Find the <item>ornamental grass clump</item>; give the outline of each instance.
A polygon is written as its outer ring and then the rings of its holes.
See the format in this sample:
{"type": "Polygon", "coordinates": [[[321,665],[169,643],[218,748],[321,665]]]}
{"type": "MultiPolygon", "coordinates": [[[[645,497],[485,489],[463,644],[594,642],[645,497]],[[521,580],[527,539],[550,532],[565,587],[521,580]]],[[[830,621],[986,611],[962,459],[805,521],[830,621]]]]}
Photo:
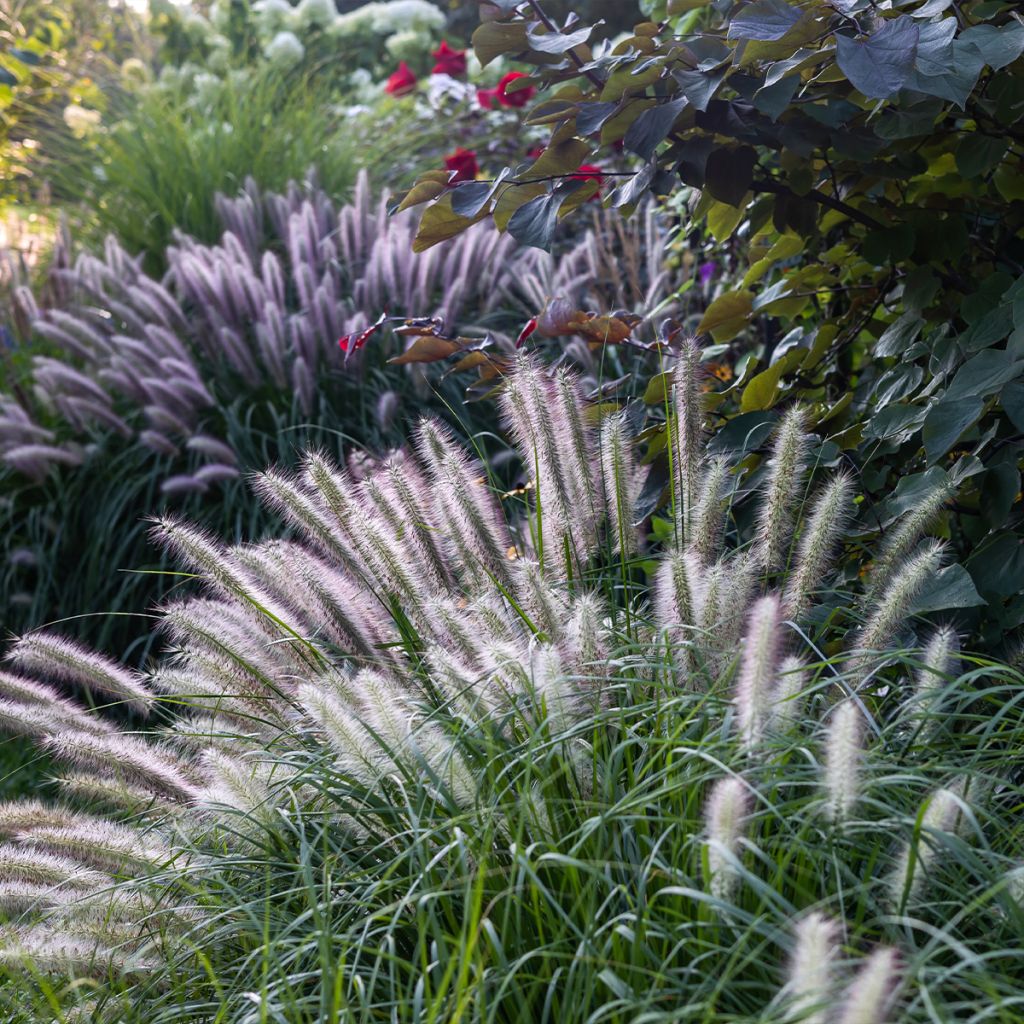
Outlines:
{"type": "MultiPolygon", "coordinates": [[[[765,573],[764,530],[745,538],[730,514],[715,548],[696,542],[690,519],[667,551],[653,554],[635,520],[636,444],[625,421],[585,405],[577,379],[522,357],[510,374],[503,403],[529,485],[499,495],[474,452],[435,419],[419,422],[410,445],[372,463],[361,480],[313,450],[297,470],[269,469],[254,481],[289,536],[228,547],[182,520],[161,518],[152,530],[200,587],[161,609],[167,652],[143,680],[73,648],[52,661],[25,652],[56,649],[49,634],[16,642],[0,691],[63,771],[58,799],[0,806],[0,905],[7,907],[0,956],[10,972],[31,971],[0,990],[7,1019],[20,1022],[70,1018],[135,1022],[388,1020],[565,1021],[678,1019],[683,1006],[707,1020],[901,1021],[1013,1019],[1024,917],[1005,880],[1021,855],[1020,784],[1002,757],[1024,739],[1014,671],[983,664],[984,686],[960,681],[962,699],[925,742],[901,687],[906,656],[885,649],[868,665],[861,628],[878,610],[848,599],[850,626],[815,627],[814,594],[833,591],[826,568],[786,618],[787,572],[765,573]],[[925,831],[944,849],[921,874],[911,917],[892,898],[925,831]],[[932,792],[946,790],[978,825],[968,832],[932,792]],[[43,694],[74,679],[84,684],[42,705],[43,694]],[[99,671],[125,686],[91,686],[99,671]]],[[[834,494],[834,480],[810,481],[810,504],[787,499],[789,550],[770,532],[780,565],[797,561],[818,493],[834,494]]],[[[691,465],[699,483],[743,472],[710,460],[697,434],[697,453],[673,450],[674,465],[691,465]]],[[[778,444],[803,447],[791,416],[778,444]]],[[[912,554],[882,594],[914,569],[912,554]]]]}

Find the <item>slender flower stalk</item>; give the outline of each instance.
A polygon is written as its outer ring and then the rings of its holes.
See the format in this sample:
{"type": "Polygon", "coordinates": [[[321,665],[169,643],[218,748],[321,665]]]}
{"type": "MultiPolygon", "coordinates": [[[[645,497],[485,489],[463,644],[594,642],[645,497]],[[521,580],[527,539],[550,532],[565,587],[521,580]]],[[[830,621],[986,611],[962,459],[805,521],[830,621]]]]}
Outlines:
{"type": "Polygon", "coordinates": [[[827,1024],[827,1015],[834,993],[836,962],[839,952],[839,928],[836,922],[819,912],[812,912],[801,918],[794,929],[796,942],[790,962],[785,992],[789,998],[787,1019],[807,1024],[827,1024]]]}
{"type": "Polygon", "coordinates": [[[814,591],[821,586],[832,566],[833,555],[851,514],[852,480],[848,474],[839,474],[823,487],[813,500],[810,514],[804,525],[798,545],[795,564],[788,577],[785,595],[786,614],[791,617],[799,614],[814,591]]]}
{"type": "Polygon", "coordinates": [[[748,752],[760,743],[764,736],[772,701],[772,689],[777,677],[781,644],[781,606],[778,597],[770,595],[756,601],[750,613],[744,642],[734,700],[741,746],[748,752]]]}
{"type": "Polygon", "coordinates": [[[705,810],[707,837],[706,853],[708,868],[708,882],[711,893],[719,900],[726,901],[733,899],[738,879],[736,864],[750,809],[750,800],[746,785],[739,779],[731,776],[719,780],[712,789],[705,810]]]}
{"type": "Polygon", "coordinates": [[[670,460],[672,467],[677,534],[680,543],[690,543],[693,538],[693,518],[698,499],[702,450],[703,406],[700,363],[700,351],[693,339],[684,339],[673,374],[670,460]]]}
{"type": "Polygon", "coordinates": [[[785,560],[786,548],[793,529],[794,512],[802,497],[808,446],[805,424],[806,415],[802,408],[794,406],[785,413],[777,430],[770,458],[763,499],[760,507],[757,530],[752,549],[757,564],[762,568],[770,570],[780,568],[785,560]]]}
{"type": "Polygon", "coordinates": [[[802,719],[804,695],[808,685],[808,673],[800,657],[788,656],[779,665],[778,678],[771,696],[771,709],[769,719],[769,729],[779,733],[784,733],[797,727],[802,719]]]}
{"type": "Polygon", "coordinates": [[[894,949],[881,947],[870,955],[847,990],[842,1002],[837,1024],[887,1024],[900,979],[899,957],[894,949]]]}
{"type": "Polygon", "coordinates": [[[861,712],[858,706],[851,698],[834,708],[826,737],[823,782],[826,818],[840,826],[849,820],[860,796],[860,779],[862,752],[862,731],[861,712]]]}
{"type": "Polygon", "coordinates": [[[944,548],[940,542],[932,542],[923,546],[921,550],[906,559],[896,570],[877,600],[870,599],[873,606],[867,620],[857,636],[857,654],[853,662],[852,670],[854,674],[864,671],[870,662],[871,654],[883,648],[891,639],[910,611],[914,600],[939,569],[941,565],[944,548]]]}
{"type": "Polygon", "coordinates": [[[601,469],[610,523],[610,531],[614,550],[626,556],[633,554],[636,548],[636,533],[634,526],[636,500],[638,495],[636,472],[631,439],[628,433],[626,420],[623,414],[615,414],[607,418],[601,429],[600,444],[601,469]]]}
{"type": "Polygon", "coordinates": [[[941,835],[956,835],[963,818],[964,781],[958,780],[948,787],[940,788],[930,795],[920,818],[920,832],[902,848],[892,875],[890,884],[891,896],[894,905],[901,907],[907,902],[916,900],[942,849],[941,835]]]}
{"type": "Polygon", "coordinates": [[[690,549],[706,564],[713,562],[720,552],[727,507],[725,494],[729,473],[729,467],[725,459],[717,457],[707,460],[701,480],[700,492],[693,511],[689,542],[690,549]]]}

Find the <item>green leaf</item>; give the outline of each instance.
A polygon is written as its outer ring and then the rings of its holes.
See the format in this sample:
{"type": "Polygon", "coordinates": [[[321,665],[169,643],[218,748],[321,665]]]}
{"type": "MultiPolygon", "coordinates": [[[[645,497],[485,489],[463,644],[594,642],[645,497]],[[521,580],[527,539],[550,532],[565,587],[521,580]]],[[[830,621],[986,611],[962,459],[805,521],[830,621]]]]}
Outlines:
{"type": "Polygon", "coordinates": [[[527,26],[524,22],[514,21],[508,22],[492,21],[483,23],[473,32],[471,43],[475,54],[481,65],[485,67],[494,60],[506,54],[521,52],[530,49],[527,34],[527,26]]]}
{"type": "Polygon", "coordinates": [[[1000,398],[1003,409],[1013,425],[1018,431],[1024,432],[1024,381],[1016,381],[1006,384],[1001,392],[1000,398]]]}
{"type": "Polygon", "coordinates": [[[740,407],[742,413],[768,409],[773,406],[779,395],[779,383],[784,374],[796,368],[803,360],[807,353],[803,348],[790,350],[781,358],[751,380],[743,391],[740,407]]]}
{"type": "Polygon", "coordinates": [[[705,171],[705,187],[713,197],[734,207],[739,206],[749,189],[753,179],[753,172],[757,162],[757,152],[752,146],[743,146],[736,148],[715,148],[708,156],[705,171]]]}
{"type": "Polygon", "coordinates": [[[989,24],[974,25],[965,30],[958,38],[958,42],[965,53],[970,53],[995,70],[999,70],[1016,60],[1024,51],[1024,26],[1019,22],[1011,20],[1000,27],[989,24]]]}
{"type": "Polygon", "coordinates": [[[931,407],[926,414],[922,432],[922,436],[928,462],[933,463],[946,454],[967,429],[975,423],[980,415],[984,406],[983,399],[975,397],[968,397],[952,400],[944,399],[931,407]]]}
{"type": "Polygon", "coordinates": [[[880,357],[888,357],[902,354],[914,341],[920,333],[925,321],[914,312],[906,312],[887,328],[875,344],[875,354],[880,357]]]}
{"type": "Polygon", "coordinates": [[[521,244],[535,247],[548,251],[552,244],[559,209],[567,196],[554,191],[529,200],[514,212],[508,222],[508,232],[521,244]]]}
{"type": "Polygon", "coordinates": [[[594,29],[591,25],[572,32],[537,32],[531,29],[527,34],[528,47],[534,51],[551,54],[562,54],[586,42],[594,29]]]}
{"type": "Polygon", "coordinates": [[[710,333],[716,342],[726,342],[735,337],[748,322],[752,312],[753,294],[749,289],[724,293],[711,303],[705,312],[697,328],[697,334],[710,333]]]}
{"type": "Polygon", "coordinates": [[[987,603],[978,593],[971,576],[961,564],[953,564],[940,569],[927,583],[911,605],[910,614],[918,615],[951,609],[981,606],[987,603]]]}
{"type": "Polygon", "coordinates": [[[906,83],[912,72],[920,33],[917,25],[905,15],[888,21],[865,41],[859,41],[847,36],[837,35],[837,62],[851,84],[869,98],[883,99],[892,96],[906,83]]]}
{"type": "Polygon", "coordinates": [[[448,194],[426,209],[422,215],[412,248],[414,252],[422,252],[439,243],[457,235],[482,218],[482,214],[475,218],[468,218],[455,213],[451,205],[451,194],[448,194]]]}
{"type": "Polygon", "coordinates": [[[771,85],[765,85],[758,89],[753,98],[754,107],[775,121],[787,108],[801,83],[799,76],[794,75],[779,80],[771,85]]]}
{"type": "Polygon", "coordinates": [[[684,95],[675,99],[643,111],[630,126],[623,139],[624,146],[645,160],[649,160],[657,147],[667,136],[676,120],[689,101],[684,95]]]}
{"type": "Polygon", "coordinates": [[[1016,360],[1013,354],[1005,350],[988,349],[980,352],[967,361],[957,372],[944,397],[943,402],[969,398],[986,396],[999,389],[1002,385],[1019,376],[1024,368],[1024,361],[1016,360]]]}
{"type": "Polygon", "coordinates": [[[978,177],[987,174],[999,164],[1009,147],[1009,140],[1005,138],[996,138],[971,133],[964,137],[959,144],[956,151],[956,165],[961,174],[968,178],[978,177]]]}
{"type": "Polygon", "coordinates": [[[706,111],[712,98],[728,72],[729,68],[722,68],[706,72],[698,70],[681,70],[673,71],[673,76],[679,84],[684,95],[695,109],[702,111],[706,111]]]}
{"type": "Polygon", "coordinates": [[[771,433],[776,422],[776,414],[768,411],[756,411],[735,416],[713,436],[707,447],[709,454],[742,454],[760,447],[771,433]]]}
{"type": "Polygon", "coordinates": [[[800,19],[801,15],[800,11],[781,0],[756,0],[746,6],[729,21],[727,38],[773,41],[783,38],[800,19]]]}

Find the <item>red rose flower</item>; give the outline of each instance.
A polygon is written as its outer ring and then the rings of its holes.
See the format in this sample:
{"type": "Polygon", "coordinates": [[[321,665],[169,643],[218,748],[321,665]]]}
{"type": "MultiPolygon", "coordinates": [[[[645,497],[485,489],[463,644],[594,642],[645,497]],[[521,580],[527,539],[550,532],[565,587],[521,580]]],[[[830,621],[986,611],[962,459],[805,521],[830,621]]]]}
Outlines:
{"type": "Polygon", "coordinates": [[[521,79],[530,77],[522,72],[512,71],[507,74],[499,81],[496,91],[496,97],[499,104],[506,107],[522,108],[530,101],[537,91],[532,85],[508,93],[508,86],[521,79]]]}
{"type": "Polygon", "coordinates": [[[454,152],[445,157],[445,165],[447,170],[456,172],[448,183],[453,184],[463,181],[470,181],[475,179],[479,170],[475,152],[457,146],[454,152]]]}
{"type": "Polygon", "coordinates": [[[494,109],[497,103],[497,89],[478,88],[476,93],[478,102],[481,107],[485,109],[494,109]]]}
{"type": "Polygon", "coordinates": [[[600,196],[604,178],[603,174],[600,168],[594,165],[582,164],[575,173],[570,176],[570,180],[589,181],[595,181],[598,186],[597,190],[592,198],[596,199],[600,196]]]}
{"type": "Polygon", "coordinates": [[[417,83],[417,78],[405,61],[401,61],[398,68],[386,81],[385,92],[391,95],[398,96],[406,95],[414,90],[417,83]]]}
{"type": "Polygon", "coordinates": [[[431,53],[436,62],[432,70],[431,74],[445,74],[455,77],[465,74],[467,64],[465,51],[458,51],[448,45],[447,40],[443,40],[438,49],[431,53]]]}

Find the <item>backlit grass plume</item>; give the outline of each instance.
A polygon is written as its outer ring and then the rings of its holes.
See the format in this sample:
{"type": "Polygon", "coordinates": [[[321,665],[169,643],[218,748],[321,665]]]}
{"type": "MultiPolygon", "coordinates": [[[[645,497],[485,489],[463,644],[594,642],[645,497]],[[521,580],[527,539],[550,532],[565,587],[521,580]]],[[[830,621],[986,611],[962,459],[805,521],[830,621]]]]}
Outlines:
{"type": "MultiPolygon", "coordinates": [[[[424,418],[409,447],[367,463],[360,479],[314,450],[297,471],[266,470],[254,484],[288,535],[230,547],[180,520],[159,520],[152,533],[201,584],[161,609],[165,656],[143,677],[42,632],[17,640],[0,679],[0,725],[35,738],[59,766],[58,797],[0,805],[0,962],[47,980],[42,1003],[22,984],[0,986],[4,1019],[20,1024],[76,1014],[132,1024],[187,1021],[423,1019],[490,1021],[669,1019],[689,1005],[707,1019],[925,1022],[933,1009],[1012,1002],[1018,985],[999,957],[1020,944],[1024,922],[997,906],[1001,878],[1020,857],[1019,780],[1000,772],[992,751],[1020,745],[1024,726],[1002,675],[927,743],[907,744],[914,713],[850,672],[850,654],[895,633],[919,556],[911,556],[889,584],[900,600],[849,611],[866,624],[842,635],[787,624],[789,583],[785,545],[820,527],[787,495],[785,525],[755,526],[754,550],[723,526],[653,552],[636,520],[636,441],[618,412],[598,423],[575,378],[523,357],[511,372],[503,409],[530,487],[499,498],[477,458],[446,426],[424,418]],[[989,837],[966,857],[922,843],[957,826],[954,775],[991,776],[997,796],[979,817],[989,837]],[[898,878],[909,891],[927,882],[933,905],[914,904],[924,928],[891,909],[898,878]],[[922,794],[934,792],[918,828],[922,794]],[[856,693],[835,705],[840,684],[856,693]]],[[[708,458],[702,445],[686,458],[724,504],[731,467],[708,458]]],[[[813,542],[818,577],[799,584],[801,609],[827,588],[828,544],[813,542]]],[[[791,416],[776,447],[803,452],[802,420],[791,416]]],[[[835,501],[850,485],[824,481],[809,507],[835,501]]]]}

